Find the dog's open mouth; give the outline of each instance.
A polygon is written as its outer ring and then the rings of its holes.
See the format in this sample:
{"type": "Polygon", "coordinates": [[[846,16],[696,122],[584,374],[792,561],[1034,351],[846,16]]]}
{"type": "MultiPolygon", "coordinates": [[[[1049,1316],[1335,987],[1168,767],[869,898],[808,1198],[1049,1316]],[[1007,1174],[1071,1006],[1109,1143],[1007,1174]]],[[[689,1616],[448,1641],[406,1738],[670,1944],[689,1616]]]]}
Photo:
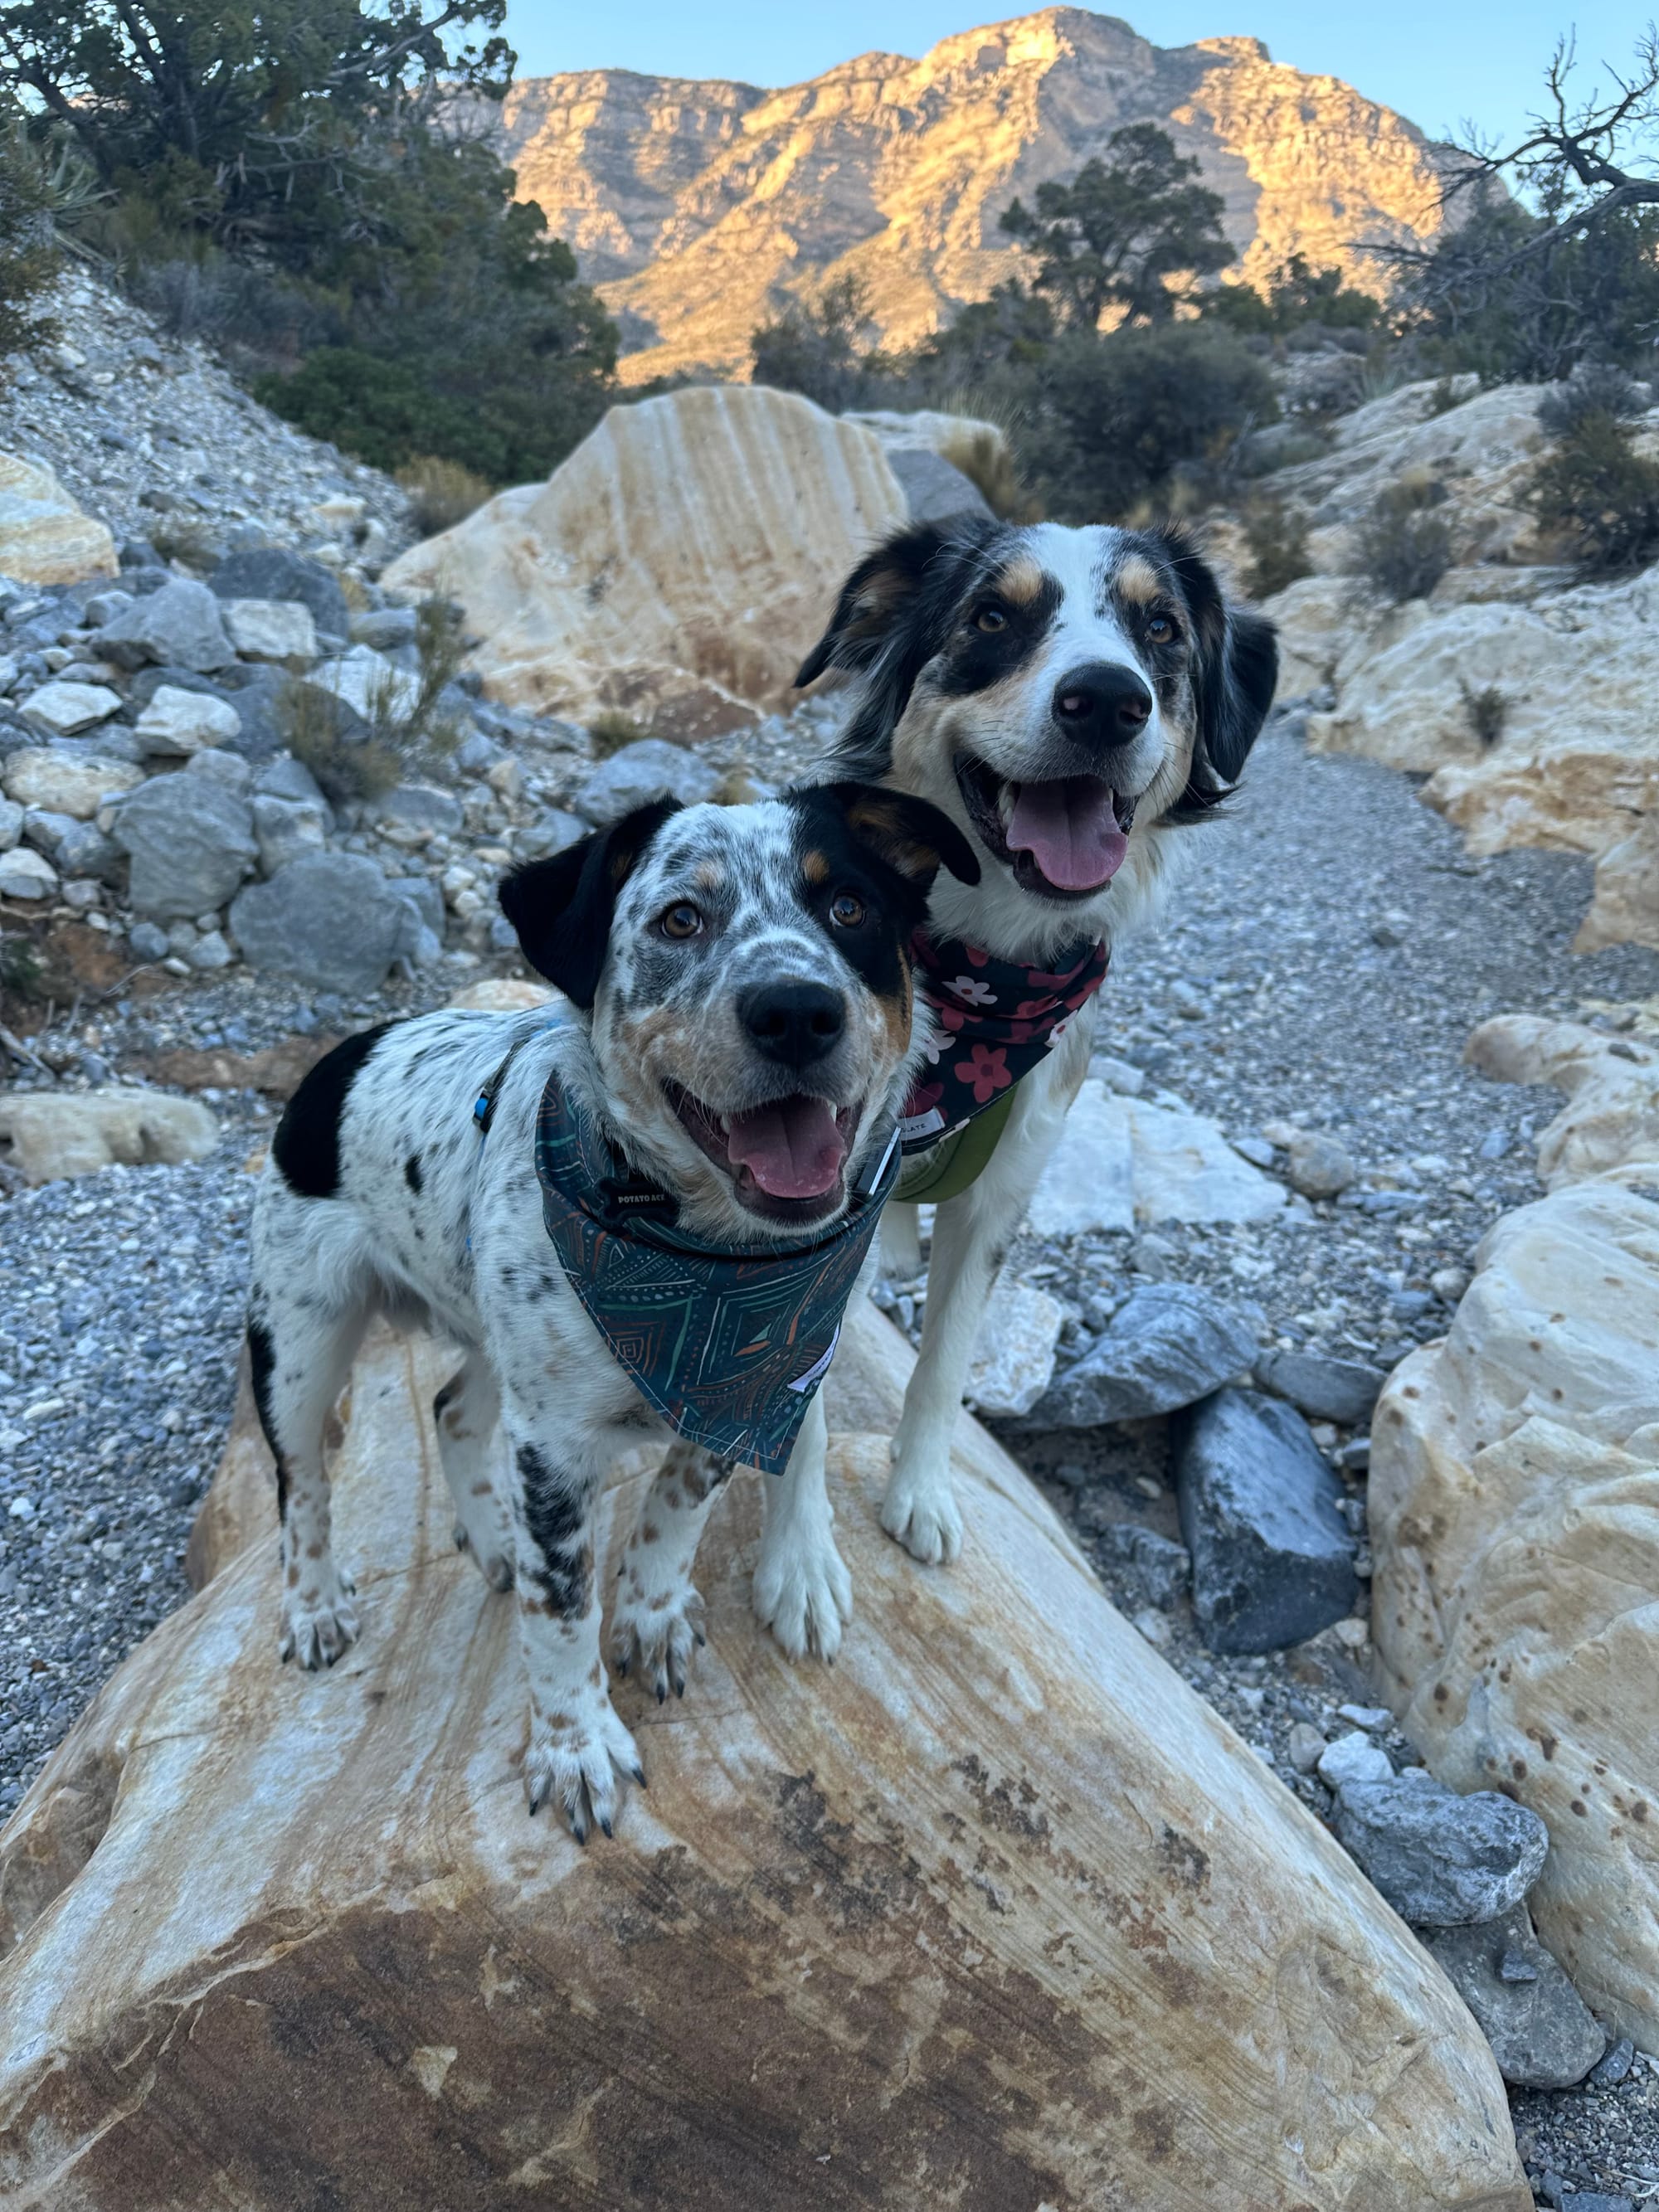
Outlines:
{"type": "Polygon", "coordinates": [[[830,1211],[842,1197],[845,1167],[862,1114],[860,1103],[841,1108],[821,1097],[798,1092],[738,1113],[723,1115],[675,1085],[666,1090],[677,1117],[702,1151],[730,1176],[737,1198],[747,1209],[770,1218],[809,1221],[830,1211]]]}
{"type": "Polygon", "coordinates": [[[957,756],[954,771],[974,828],[994,856],[1009,864],[1021,885],[1049,898],[1082,898],[1098,893],[1109,883],[1126,857],[1136,799],[1120,794],[1104,780],[1085,775],[1027,783],[1006,779],[987,763],[966,754],[957,756]]]}

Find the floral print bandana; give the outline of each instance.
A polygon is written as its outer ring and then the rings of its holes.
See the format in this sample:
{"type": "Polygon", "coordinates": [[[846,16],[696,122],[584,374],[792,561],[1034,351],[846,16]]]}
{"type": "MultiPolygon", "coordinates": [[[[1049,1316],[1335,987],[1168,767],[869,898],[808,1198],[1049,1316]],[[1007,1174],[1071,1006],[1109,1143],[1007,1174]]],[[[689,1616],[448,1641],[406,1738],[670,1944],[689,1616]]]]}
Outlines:
{"type": "Polygon", "coordinates": [[[1072,1017],[1102,985],[1110,957],[1103,939],[1064,948],[1052,972],[1005,960],[957,939],[934,943],[923,929],[914,939],[917,985],[943,1034],[914,1088],[899,1126],[906,1157],[927,1151],[999,1102],[1061,1040],[1072,1017]]]}

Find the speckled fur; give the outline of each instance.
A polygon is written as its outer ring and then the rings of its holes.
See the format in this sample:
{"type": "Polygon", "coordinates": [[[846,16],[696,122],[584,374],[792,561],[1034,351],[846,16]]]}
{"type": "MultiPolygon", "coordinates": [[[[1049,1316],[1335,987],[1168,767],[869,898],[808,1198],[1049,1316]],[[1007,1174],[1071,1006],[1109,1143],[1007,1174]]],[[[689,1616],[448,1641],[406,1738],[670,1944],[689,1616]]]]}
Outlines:
{"type": "MultiPolygon", "coordinates": [[[[395,1025],[313,1073],[283,1117],[255,1206],[249,1332],[260,1414],[277,1462],[284,1544],[281,1652],[307,1666],[333,1662],[359,1633],[352,1584],[332,1559],[323,1430],[368,1319],[375,1312],[433,1328],[466,1355],[434,1411],[461,1541],[495,1588],[514,1590],[532,1713],[524,1775],[530,1805],[557,1801],[579,1836],[612,1823],[617,1774],[640,1776],[637,1747],[611,1709],[602,1664],[592,1504],[618,1453],[666,1432],[588,1321],[546,1237],[532,1151],[537,1108],[550,1071],[589,1103],[632,1162],[679,1196],[684,1225],[714,1240],[791,1242],[799,1231],[757,1218],[681,1126],[663,1093],[665,1077],[728,1113],[780,1093],[780,1070],[757,1054],[735,1008],[751,981],[800,975],[841,988],[847,1024],[836,1054],[813,1070],[813,1089],[866,1107],[847,1168],[852,1182],[908,1090],[914,1048],[893,1004],[909,1001],[907,947],[936,861],[886,875],[856,840],[836,846],[836,805],[823,792],[746,807],[686,809],[594,849],[627,859],[591,1007],[566,1016],[446,1012],[395,1025]],[[823,916],[821,900],[862,862],[872,918],[864,941],[849,953],[823,916]],[[709,927],[690,945],[665,942],[658,919],[693,886],[709,927]],[[516,1046],[483,1141],[473,1122],[473,1102],[516,1046]],[[831,866],[809,884],[805,857],[827,852],[831,866]]],[[[660,1689],[683,1691],[700,1607],[690,1577],[698,1534],[730,1466],[674,1443],[624,1553],[614,1630],[619,1662],[638,1662],[660,1689]]],[[[756,1582],[757,1609],[793,1656],[835,1654],[851,1601],[823,1484],[823,1422],[816,1401],[786,1474],[772,1489],[756,1582]]],[[[547,972],[559,973],[557,927],[537,947],[547,972]]],[[[845,1210],[844,1191],[814,1225],[827,1226],[845,1210]]],[[[533,879],[516,906],[534,910],[533,879]]]]}

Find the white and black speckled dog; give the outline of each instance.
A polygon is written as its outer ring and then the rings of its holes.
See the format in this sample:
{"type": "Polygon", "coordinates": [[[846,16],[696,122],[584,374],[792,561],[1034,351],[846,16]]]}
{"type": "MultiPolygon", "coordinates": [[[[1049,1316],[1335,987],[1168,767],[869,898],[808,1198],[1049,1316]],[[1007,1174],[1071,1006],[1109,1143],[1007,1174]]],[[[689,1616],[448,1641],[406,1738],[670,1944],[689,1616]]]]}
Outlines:
{"type": "MultiPolygon", "coordinates": [[[[249,1339],[257,1406],[277,1466],[283,1571],[280,1651],[309,1668],[334,1662],[358,1634],[352,1583],[331,1555],[324,1428],[367,1322],[376,1313],[428,1326],[465,1350],[465,1364],[435,1401],[441,1451],[463,1540],[493,1586],[516,1589],[532,1711],[524,1776],[531,1808],[556,1799],[579,1837],[612,1824],[617,1771],[641,1776],[635,1744],[611,1709],[601,1656],[592,1522],[600,1479],[618,1452],[665,1430],[578,1301],[544,1227],[536,1157],[538,1106],[553,1073],[631,1167],[677,1199],[682,1227],[719,1245],[780,1244],[830,1230],[891,1130],[914,1067],[909,945],[939,863],[971,876],[977,864],[959,831],[928,805],[848,783],[730,809],[660,803],[506,880],[501,899],[530,963],[567,994],[580,1018],[447,1012],[368,1031],[328,1054],[298,1089],[278,1127],[255,1208],[249,1339]],[[507,1496],[491,1480],[498,1422],[511,1445],[507,1496]],[[486,1143],[473,1121],[481,1091],[492,1097],[486,1143]]],[[[732,1463],[677,1440],[649,1492],[626,1553],[612,1628],[616,1659],[682,1691],[701,1609],[690,1572],[707,1510],[732,1463]]],[[[785,1474],[769,1491],[754,1603],[787,1652],[835,1655],[851,1599],[823,1483],[824,1419],[814,1395],[785,1474]]]]}
{"type": "MultiPolygon", "coordinates": [[[[978,880],[938,880],[930,902],[929,937],[1003,961],[1045,969],[1063,964],[1062,951],[1120,942],[1171,895],[1185,827],[1210,817],[1236,781],[1273,702],[1278,653],[1271,622],[1227,602],[1210,568],[1180,531],[1004,526],[965,516],[902,532],[864,560],[847,580],[827,632],[798,674],[803,686],[831,668],[848,672],[857,689],[834,769],[927,799],[957,822],[981,862],[978,880]]],[[[1018,1086],[1000,1140],[976,1182],[940,1205],[933,1235],[922,1346],[896,1437],[883,1525],[924,1563],[954,1559],[963,1534],[951,1478],[951,1437],[987,1297],[1088,1065],[1099,1003],[1091,997],[1018,1086]]],[[[919,1264],[911,1210],[890,1204],[882,1232],[891,1265],[908,1274],[919,1264]]],[[[918,994],[932,996],[937,981],[921,967],[918,994]]]]}

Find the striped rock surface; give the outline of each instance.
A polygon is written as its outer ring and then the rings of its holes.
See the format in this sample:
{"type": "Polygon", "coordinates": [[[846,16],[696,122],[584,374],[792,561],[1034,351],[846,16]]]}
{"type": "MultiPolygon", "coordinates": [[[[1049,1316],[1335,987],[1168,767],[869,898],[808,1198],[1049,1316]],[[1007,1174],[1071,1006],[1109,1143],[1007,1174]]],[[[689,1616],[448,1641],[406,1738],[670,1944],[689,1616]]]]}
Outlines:
{"type": "MultiPolygon", "coordinates": [[[[447,1369],[429,1346],[376,1337],[358,1361],[336,1457],[339,1546],[358,1577],[366,1635],[331,1674],[304,1677],[276,1662],[276,1559],[265,1465],[245,1406],[198,1537],[198,1595],[133,1655],[74,1730],[0,1838],[0,2197],[59,2212],[400,2206],[952,2208],[957,2212],[1527,2212],[1529,2203],[1492,2056],[1443,1976],[1326,1833],[1109,1607],[1054,1517],[997,1445],[965,1419],[957,1435],[969,1545],[956,1571],[923,1572],[880,1534],[873,1510],[908,1352],[868,1310],[854,1322],[834,1377],[832,1484],[859,1608],[837,1666],[788,1665],[750,1613],[758,1485],[734,1484],[704,1547],[709,1639],[684,1702],[659,1710],[631,1680],[616,1686],[650,1778],[625,1803],[615,1842],[587,1848],[526,1811],[514,1765],[524,1738],[512,1611],[456,1553],[427,1407],[447,1369]]],[[[612,1493],[619,1517],[638,1496],[638,1470],[612,1493]]]]}

